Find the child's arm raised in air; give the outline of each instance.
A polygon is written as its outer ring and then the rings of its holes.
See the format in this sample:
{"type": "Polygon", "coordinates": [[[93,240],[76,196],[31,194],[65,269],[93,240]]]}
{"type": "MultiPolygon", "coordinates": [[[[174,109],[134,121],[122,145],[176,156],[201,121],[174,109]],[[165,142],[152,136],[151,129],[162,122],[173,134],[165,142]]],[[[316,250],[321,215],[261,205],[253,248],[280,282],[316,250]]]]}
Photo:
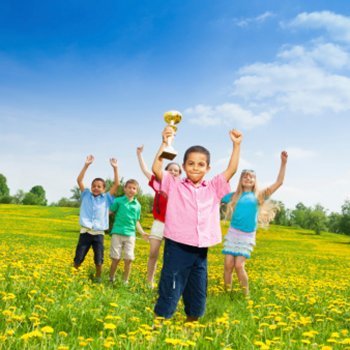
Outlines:
{"type": "Polygon", "coordinates": [[[87,168],[91,165],[94,160],[94,156],[92,155],[88,155],[86,158],[85,163],[83,168],[79,174],[77,180],[78,185],[80,190],[83,191],[84,191],[85,187],[83,181],[87,168]]]}
{"type": "Polygon", "coordinates": [[[153,174],[149,171],[147,166],[144,161],[142,154],[144,146],[143,145],[139,147],[137,147],[137,155],[140,167],[143,173],[147,178],[149,180],[151,179],[152,175],[153,174]]]}
{"type": "Polygon", "coordinates": [[[162,143],[157,153],[152,166],[152,170],[157,180],[160,181],[162,180],[162,176],[163,160],[160,156],[165,148],[167,147],[167,139],[170,137],[174,136],[174,130],[170,127],[168,126],[163,130],[162,135],[162,143]]]}
{"type": "Polygon", "coordinates": [[[265,189],[265,196],[270,196],[283,184],[284,180],[288,155],[286,151],[282,151],[281,154],[281,163],[278,175],[275,183],[274,183],[265,189]]]}
{"type": "Polygon", "coordinates": [[[229,132],[230,136],[231,139],[233,143],[233,147],[231,155],[227,169],[223,172],[223,174],[228,182],[236,172],[237,171],[240,153],[240,146],[242,139],[242,133],[239,131],[234,129],[229,132]]]}
{"type": "Polygon", "coordinates": [[[136,224],[136,228],[138,232],[139,233],[141,234],[143,239],[147,241],[149,240],[148,235],[143,229],[139,221],[137,221],[136,224]]]}
{"type": "Polygon", "coordinates": [[[117,191],[118,187],[120,183],[119,181],[118,170],[117,161],[115,158],[111,158],[110,161],[111,166],[113,167],[114,175],[114,181],[110,189],[109,193],[112,195],[114,195],[117,191]]]}

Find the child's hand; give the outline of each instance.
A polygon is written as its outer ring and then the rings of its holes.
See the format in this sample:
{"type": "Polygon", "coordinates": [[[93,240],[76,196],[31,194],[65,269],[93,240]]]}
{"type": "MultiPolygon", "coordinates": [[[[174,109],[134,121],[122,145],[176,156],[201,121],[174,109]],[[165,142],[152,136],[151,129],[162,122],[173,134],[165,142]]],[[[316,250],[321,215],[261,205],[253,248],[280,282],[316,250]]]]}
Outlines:
{"type": "Polygon", "coordinates": [[[142,235],[142,237],[145,241],[149,241],[149,235],[146,233],[144,232],[140,235],[142,235]]]}
{"type": "Polygon", "coordinates": [[[110,163],[113,168],[117,168],[117,160],[114,158],[110,158],[110,163]]]}
{"type": "Polygon", "coordinates": [[[143,151],[144,145],[137,147],[137,155],[141,155],[143,151]]]}
{"type": "Polygon", "coordinates": [[[91,165],[92,164],[94,160],[94,156],[92,155],[88,155],[85,161],[86,166],[87,165],[91,165]]]}
{"type": "Polygon", "coordinates": [[[240,144],[241,142],[243,137],[241,132],[235,129],[233,129],[229,132],[231,140],[236,144],[240,144]]]}
{"type": "Polygon", "coordinates": [[[167,140],[170,138],[175,136],[175,132],[173,128],[169,126],[166,126],[163,131],[162,134],[162,139],[164,143],[167,143],[167,140]]]}
{"type": "Polygon", "coordinates": [[[281,162],[284,164],[288,163],[287,162],[288,157],[288,153],[286,151],[282,151],[281,154],[281,162]]]}

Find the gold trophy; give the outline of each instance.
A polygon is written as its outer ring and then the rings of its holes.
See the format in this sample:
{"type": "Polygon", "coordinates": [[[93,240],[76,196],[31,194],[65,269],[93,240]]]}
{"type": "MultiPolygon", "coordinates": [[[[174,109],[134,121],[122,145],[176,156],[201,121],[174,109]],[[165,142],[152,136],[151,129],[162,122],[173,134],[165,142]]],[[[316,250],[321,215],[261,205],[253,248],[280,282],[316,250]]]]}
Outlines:
{"type": "MultiPolygon", "coordinates": [[[[182,114],[178,111],[172,110],[173,111],[169,111],[164,114],[164,119],[167,124],[176,132],[177,128],[176,124],[180,123],[180,122],[182,118],[182,114]]],[[[171,144],[172,142],[174,137],[169,137],[167,140],[167,145],[160,156],[161,158],[165,159],[172,160],[176,157],[177,153],[171,144]]]]}

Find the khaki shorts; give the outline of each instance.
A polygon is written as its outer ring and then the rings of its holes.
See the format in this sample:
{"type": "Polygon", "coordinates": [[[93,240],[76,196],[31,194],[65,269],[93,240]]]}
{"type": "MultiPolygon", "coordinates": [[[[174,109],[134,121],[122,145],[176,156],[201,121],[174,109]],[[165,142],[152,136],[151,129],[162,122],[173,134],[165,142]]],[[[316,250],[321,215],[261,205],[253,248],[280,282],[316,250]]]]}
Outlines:
{"type": "Polygon", "coordinates": [[[110,250],[110,257],[113,259],[121,259],[123,254],[121,253],[125,253],[124,254],[123,258],[126,260],[134,260],[135,258],[134,254],[135,242],[135,236],[127,236],[116,234],[112,234],[110,250]]]}
{"type": "Polygon", "coordinates": [[[163,239],[164,229],[165,224],[162,222],[158,220],[154,220],[151,230],[151,232],[149,238],[154,239],[161,240],[163,239]]]}

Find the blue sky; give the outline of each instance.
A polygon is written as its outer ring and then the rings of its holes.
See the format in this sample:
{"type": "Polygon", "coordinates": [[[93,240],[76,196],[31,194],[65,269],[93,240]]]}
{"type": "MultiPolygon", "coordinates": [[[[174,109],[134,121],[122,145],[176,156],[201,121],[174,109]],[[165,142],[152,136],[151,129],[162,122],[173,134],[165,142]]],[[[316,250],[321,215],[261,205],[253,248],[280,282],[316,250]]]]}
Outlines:
{"type": "MultiPolygon", "coordinates": [[[[299,202],[312,206],[319,203],[331,211],[339,211],[345,200],[350,198],[349,129],[350,87],[350,4],[344,1],[196,1],[34,1],[30,2],[5,0],[0,3],[0,172],[6,176],[12,195],[19,189],[27,191],[34,185],[43,184],[50,202],[69,195],[87,154],[93,154],[96,159],[86,175],[87,186],[95,176],[112,177],[112,170],[107,159],[114,156],[118,159],[121,177],[138,179],[144,192],[150,192],[137,164],[136,146],[145,144],[144,157],[150,167],[160,141],[164,112],[173,109],[181,110],[183,117],[174,145],[179,152],[178,162],[187,147],[197,143],[205,146],[212,152],[212,169],[208,177],[224,170],[231,150],[228,129],[237,128],[244,133],[240,168],[255,168],[260,186],[268,185],[275,180],[279,166],[279,152],[285,149],[290,153],[285,185],[273,196],[292,208],[299,202]]],[[[230,181],[234,189],[237,182],[237,175],[230,181]]]]}

